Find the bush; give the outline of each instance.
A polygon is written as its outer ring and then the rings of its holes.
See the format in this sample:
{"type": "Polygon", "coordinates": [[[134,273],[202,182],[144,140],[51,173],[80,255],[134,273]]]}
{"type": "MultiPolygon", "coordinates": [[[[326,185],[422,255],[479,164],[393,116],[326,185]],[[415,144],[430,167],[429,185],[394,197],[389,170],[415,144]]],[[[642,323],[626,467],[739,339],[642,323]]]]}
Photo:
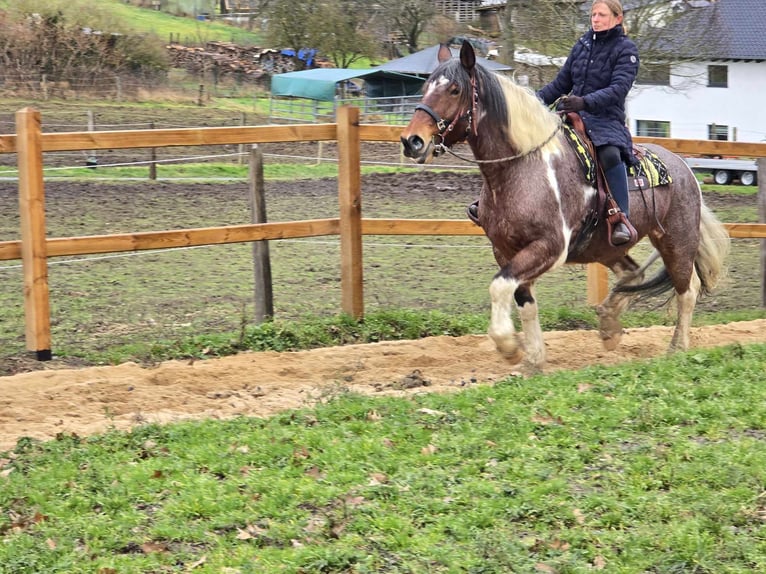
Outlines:
{"type": "Polygon", "coordinates": [[[28,0],[23,3],[11,3],[8,10],[0,15],[0,45],[4,54],[4,71],[7,76],[29,78],[30,73],[44,75],[47,81],[58,82],[64,81],[80,85],[102,79],[106,75],[139,74],[144,76],[166,71],[169,67],[163,44],[158,37],[134,34],[96,3],[79,0],[68,1],[28,0]]]}

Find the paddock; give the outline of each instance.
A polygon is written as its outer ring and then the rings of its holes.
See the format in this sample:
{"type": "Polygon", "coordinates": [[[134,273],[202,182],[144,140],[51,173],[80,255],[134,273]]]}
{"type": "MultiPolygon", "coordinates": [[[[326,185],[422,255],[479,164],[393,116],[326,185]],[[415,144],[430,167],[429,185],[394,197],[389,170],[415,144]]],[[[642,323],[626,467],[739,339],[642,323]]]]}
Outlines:
{"type": "MultiPolygon", "coordinates": [[[[304,237],[338,236],[340,245],[341,310],[359,318],[364,314],[362,239],[364,235],[480,236],[482,231],[466,220],[450,219],[368,219],[362,217],[359,151],[361,141],[396,142],[401,128],[395,126],[371,126],[358,123],[358,109],[342,108],[336,124],[152,130],[126,130],[102,132],[41,133],[39,112],[28,108],[17,112],[17,135],[0,136],[0,152],[18,154],[20,173],[21,240],[0,242],[0,260],[22,259],[25,289],[18,295],[24,297],[27,348],[42,358],[50,356],[52,345],[50,330],[50,303],[47,278],[49,258],[98,253],[112,253],[304,237]],[[184,145],[237,144],[282,141],[338,141],[339,157],[339,216],[316,220],[91,236],[46,237],[44,184],[42,154],[47,151],[161,147],[184,145]]],[[[640,142],[653,141],[680,153],[764,156],[765,144],[636,138],[640,142]]],[[[764,238],[763,224],[727,223],[731,237],[764,238]]],[[[597,300],[606,280],[597,269],[590,269],[589,301],[597,300]]]]}

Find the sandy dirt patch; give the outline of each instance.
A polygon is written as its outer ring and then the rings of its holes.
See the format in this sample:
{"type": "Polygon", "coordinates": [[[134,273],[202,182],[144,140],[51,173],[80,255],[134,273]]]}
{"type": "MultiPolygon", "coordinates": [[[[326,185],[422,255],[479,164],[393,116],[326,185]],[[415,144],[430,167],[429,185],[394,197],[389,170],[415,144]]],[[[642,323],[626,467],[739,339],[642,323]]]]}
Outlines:
{"type": "MultiPolygon", "coordinates": [[[[112,427],[123,429],[149,422],[163,423],[187,419],[226,418],[242,415],[265,417],[287,409],[307,406],[328,393],[343,389],[369,394],[400,394],[455,391],[474,384],[491,384],[512,374],[524,376],[519,366],[506,363],[485,335],[454,337],[434,337],[418,340],[344,346],[289,353],[255,352],[195,362],[168,361],[150,369],[130,362],[117,366],[43,370],[0,377],[3,394],[0,410],[0,451],[14,447],[19,437],[27,436],[43,440],[54,438],[58,433],[94,434],[112,427]]],[[[604,351],[595,331],[570,331],[545,333],[548,360],[547,372],[578,369],[591,365],[609,365],[665,355],[672,331],[670,327],[627,329],[617,351],[604,351]]],[[[732,344],[766,343],[766,319],[692,329],[692,347],[703,348],[732,344]]]]}

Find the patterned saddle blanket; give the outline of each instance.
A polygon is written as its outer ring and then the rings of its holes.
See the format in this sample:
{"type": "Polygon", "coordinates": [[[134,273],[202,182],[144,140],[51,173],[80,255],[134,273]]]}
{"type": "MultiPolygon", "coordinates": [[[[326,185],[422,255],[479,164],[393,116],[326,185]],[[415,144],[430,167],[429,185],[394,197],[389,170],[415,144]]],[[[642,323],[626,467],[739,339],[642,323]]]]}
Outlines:
{"type": "MultiPolygon", "coordinates": [[[[666,185],[673,181],[665,164],[654,152],[642,146],[634,146],[633,152],[639,163],[628,167],[628,181],[630,190],[646,189],[666,185]]],[[[596,162],[581,135],[570,124],[564,124],[564,128],[569,140],[579,159],[585,178],[591,185],[596,186],[596,162]]]]}

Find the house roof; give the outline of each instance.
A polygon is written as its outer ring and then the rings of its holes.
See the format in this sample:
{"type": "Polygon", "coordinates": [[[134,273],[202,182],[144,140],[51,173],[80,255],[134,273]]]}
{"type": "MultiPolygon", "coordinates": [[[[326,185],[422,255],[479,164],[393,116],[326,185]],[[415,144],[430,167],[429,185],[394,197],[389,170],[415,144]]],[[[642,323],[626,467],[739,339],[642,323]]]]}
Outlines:
{"type": "MultiPolygon", "coordinates": [[[[404,57],[390,61],[377,67],[376,69],[416,75],[427,76],[439,65],[438,58],[439,44],[430,47],[404,57]]],[[[477,63],[490,70],[495,71],[509,71],[513,69],[512,67],[495,61],[477,57],[477,63]]],[[[458,57],[459,53],[459,48],[450,48],[453,57],[458,57]]]]}
{"type": "MultiPolygon", "coordinates": [[[[669,23],[661,37],[661,43],[655,47],[685,58],[712,60],[766,60],[766,0],[690,0],[682,4],[683,11],[669,23]]],[[[642,43],[639,38],[639,49],[642,43]]]]}

